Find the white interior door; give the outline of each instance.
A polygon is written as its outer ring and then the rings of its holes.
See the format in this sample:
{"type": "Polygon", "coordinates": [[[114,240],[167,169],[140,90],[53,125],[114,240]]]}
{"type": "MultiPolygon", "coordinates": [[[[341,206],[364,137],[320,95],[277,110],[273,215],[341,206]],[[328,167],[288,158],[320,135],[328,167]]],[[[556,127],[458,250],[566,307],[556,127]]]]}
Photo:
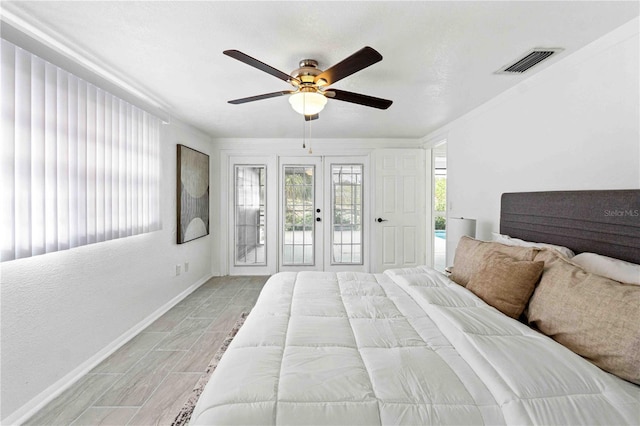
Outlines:
{"type": "Polygon", "coordinates": [[[425,187],[425,152],[419,149],[384,149],[375,151],[375,190],[373,260],[373,272],[380,272],[386,269],[417,266],[425,263],[426,220],[425,187]]]}

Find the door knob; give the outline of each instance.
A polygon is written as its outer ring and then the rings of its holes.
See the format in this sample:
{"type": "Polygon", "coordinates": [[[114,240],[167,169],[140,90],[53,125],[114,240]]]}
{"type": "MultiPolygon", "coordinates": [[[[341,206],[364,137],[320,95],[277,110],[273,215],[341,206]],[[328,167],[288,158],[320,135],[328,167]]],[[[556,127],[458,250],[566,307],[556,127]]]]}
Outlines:
{"type": "Polygon", "coordinates": [[[387,221],[387,220],[382,218],[378,218],[375,220],[379,223],[387,221]]]}
{"type": "Polygon", "coordinates": [[[316,220],[317,222],[321,222],[321,218],[319,217],[317,217],[316,220]]]}

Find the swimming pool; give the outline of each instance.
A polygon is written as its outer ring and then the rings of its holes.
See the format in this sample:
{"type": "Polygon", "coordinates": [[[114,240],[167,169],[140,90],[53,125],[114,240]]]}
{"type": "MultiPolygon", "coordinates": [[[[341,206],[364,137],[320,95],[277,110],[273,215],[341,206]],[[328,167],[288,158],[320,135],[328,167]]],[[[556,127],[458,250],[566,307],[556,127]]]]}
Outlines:
{"type": "Polygon", "coordinates": [[[446,230],[435,230],[435,235],[437,238],[446,239],[446,230]]]}

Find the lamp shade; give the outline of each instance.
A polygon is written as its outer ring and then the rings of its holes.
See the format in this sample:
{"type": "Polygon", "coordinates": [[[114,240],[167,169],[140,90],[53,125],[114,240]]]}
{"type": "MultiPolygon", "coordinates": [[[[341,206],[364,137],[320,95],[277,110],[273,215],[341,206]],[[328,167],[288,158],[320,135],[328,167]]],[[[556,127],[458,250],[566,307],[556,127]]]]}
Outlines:
{"type": "Polygon", "coordinates": [[[289,101],[293,109],[300,114],[309,116],[317,114],[323,109],[327,102],[327,98],[323,95],[315,92],[300,92],[293,94],[289,97],[289,101]]]}
{"type": "Polygon", "coordinates": [[[459,241],[462,236],[467,236],[475,238],[476,232],[476,220],[474,219],[449,217],[447,221],[446,228],[447,239],[446,254],[446,265],[450,266],[454,265],[455,252],[459,241]]]}

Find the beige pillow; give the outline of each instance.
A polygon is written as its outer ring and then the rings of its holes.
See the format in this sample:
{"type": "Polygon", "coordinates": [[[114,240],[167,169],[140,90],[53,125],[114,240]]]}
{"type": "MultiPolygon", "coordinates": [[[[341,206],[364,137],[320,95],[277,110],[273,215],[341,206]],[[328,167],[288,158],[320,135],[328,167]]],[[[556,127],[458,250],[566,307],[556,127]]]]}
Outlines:
{"type": "Polygon", "coordinates": [[[640,384],[640,287],[615,281],[587,272],[580,267],[550,251],[544,249],[535,259],[545,261],[545,268],[539,284],[529,302],[527,313],[529,323],[558,342],[605,370],[633,383],[640,384]]]}
{"type": "Polygon", "coordinates": [[[539,261],[530,261],[518,260],[498,252],[490,252],[483,259],[483,264],[479,271],[474,274],[467,284],[467,288],[487,303],[510,317],[517,319],[522,313],[533,292],[543,270],[545,262],[539,261]]]}
{"type": "Polygon", "coordinates": [[[466,286],[471,278],[482,266],[483,262],[483,258],[491,253],[501,253],[519,260],[523,260],[532,261],[539,250],[539,248],[510,246],[494,242],[486,242],[463,236],[460,240],[456,249],[452,274],[450,278],[457,283],[461,285],[466,286]]]}

